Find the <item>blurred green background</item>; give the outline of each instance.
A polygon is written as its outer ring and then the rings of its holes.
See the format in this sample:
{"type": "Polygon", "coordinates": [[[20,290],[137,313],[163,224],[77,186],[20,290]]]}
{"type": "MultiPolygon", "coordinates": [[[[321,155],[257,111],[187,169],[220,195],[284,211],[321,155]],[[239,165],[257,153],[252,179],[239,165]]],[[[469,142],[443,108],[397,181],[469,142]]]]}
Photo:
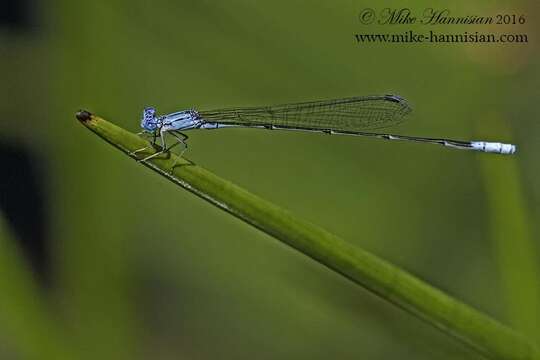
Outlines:
{"type": "Polygon", "coordinates": [[[391,131],[420,136],[504,141],[518,144],[518,155],[510,157],[449,150],[435,146],[293,132],[248,130],[191,131],[188,159],[386,259],[540,342],[540,289],[538,251],[540,200],[538,149],[540,132],[537,107],[539,96],[538,1],[456,1],[443,6],[427,1],[283,1],[58,1],[5,1],[0,38],[2,77],[0,108],[1,201],[5,219],[0,229],[0,357],[8,359],[80,358],[149,359],[331,359],[476,359],[481,357],[455,340],[187,192],[135,163],[84,129],[73,116],[82,107],[135,132],[143,106],[153,105],[161,114],[192,107],[203,109],[270,104],[359,95],[395,93],[407,98],[414,109],[408,122],[391,131]],[[427,7],[449,8],[453,15],[517,14],[526,16],[526,24],[478,26],[362,25],[357,18],[363,8],[405,7],[419,14],[427,7]],[[357,44],[354,33],[400,33],[406,31],[527,33],[528,44],[357,44]]]}

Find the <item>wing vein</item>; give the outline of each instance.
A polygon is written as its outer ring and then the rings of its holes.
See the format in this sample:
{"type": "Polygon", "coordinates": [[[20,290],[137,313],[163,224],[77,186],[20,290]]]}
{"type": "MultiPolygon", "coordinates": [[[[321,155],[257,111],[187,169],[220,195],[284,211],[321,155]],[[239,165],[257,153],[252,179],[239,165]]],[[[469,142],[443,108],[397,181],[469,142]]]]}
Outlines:
{"type": "Polygon", "coordinates": [[[384,95],[380,96],[368,96],[296,103],[271,106],[229,108],[199,112],[200,117],[206,122],[226,124],[273,126],[281,126],[291,128],[305,128],[352,131],[359,131],[369,129],[377,129],[392,126],[402,122],[407,114],[411,112],[411,108],[405,100],[395,95],[384,95]]]}

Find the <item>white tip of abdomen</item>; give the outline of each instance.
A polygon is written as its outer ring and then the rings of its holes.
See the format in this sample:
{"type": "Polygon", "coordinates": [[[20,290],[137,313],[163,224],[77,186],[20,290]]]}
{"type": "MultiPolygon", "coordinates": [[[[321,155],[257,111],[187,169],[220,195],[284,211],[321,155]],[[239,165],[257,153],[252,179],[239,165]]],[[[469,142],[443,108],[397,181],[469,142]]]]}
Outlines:
{"type": "Polygon", "coordinates": [[[503,143],[493,142],[474,141],[470,143],[472,147],[475,150],[491,153],[508,154],[512,154],[516,152],[516,146],[512,144],[507,144],[503,143]]]}

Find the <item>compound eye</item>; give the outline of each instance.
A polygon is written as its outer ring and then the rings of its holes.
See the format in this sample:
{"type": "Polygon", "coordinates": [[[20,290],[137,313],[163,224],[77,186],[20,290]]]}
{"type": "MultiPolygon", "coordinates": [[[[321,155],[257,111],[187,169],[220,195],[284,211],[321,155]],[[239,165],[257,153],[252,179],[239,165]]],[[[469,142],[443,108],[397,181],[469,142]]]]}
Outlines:
{"type": "Polygon", "coordinates": [[[154,131],[156,128],[156,118],[155,116],[156,112],[155,108],[151,107],[148,107],[143,110],[143,116],[141,120],[141,127],[149,131],[154,131]]]}
{"type": "Polygon", "coordinates": [[[143,115],[145,119],[150,120],[154,118],[156,113],[156,112],[155,108],[151,107],[148,107],[144,109],[143,115]]]}

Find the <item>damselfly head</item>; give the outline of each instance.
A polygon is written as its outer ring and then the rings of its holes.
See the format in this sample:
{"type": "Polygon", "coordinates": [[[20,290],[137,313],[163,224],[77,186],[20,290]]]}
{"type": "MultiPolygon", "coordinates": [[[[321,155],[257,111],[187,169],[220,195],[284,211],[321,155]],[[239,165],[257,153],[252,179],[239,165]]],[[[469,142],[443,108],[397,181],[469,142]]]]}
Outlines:
{"type": "Polygon", "coordinates": [[[160,126],[160,122],[159,118],[156,117],[156,112],[155,108],[151,107],[148,107],[143,110],[143,115],[141,121],[141,127],[145,130],[151,132],[153,132],[157,130],[160,126]]]}

